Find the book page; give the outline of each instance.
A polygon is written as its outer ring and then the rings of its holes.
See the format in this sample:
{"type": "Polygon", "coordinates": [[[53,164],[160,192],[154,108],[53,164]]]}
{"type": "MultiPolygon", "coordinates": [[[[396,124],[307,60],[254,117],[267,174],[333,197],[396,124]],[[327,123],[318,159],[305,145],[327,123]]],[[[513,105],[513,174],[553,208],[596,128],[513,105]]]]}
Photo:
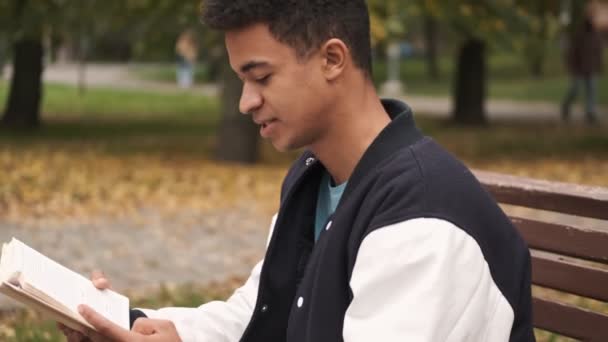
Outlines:
{"type": "MultiPolygon", "coordinates": [[[[50,304],[45,300],[41,300],[37,297],[31,295],[20,287],[15,286],[10,283],[4,282],[0,284],[0,293],[10,297],[45,315],[49,318],[61,323],[73,329],[86,334],[88,329],[94,329],[90,324],[77,314],[66,312],[66,309],[62,306],[58,306],[54,304],[50,304]]],[[[48,299],[50,297],[44,297],[48,299]]]]}
{"type": "MultiPolygon", "coordinates": [[[[20,281],[55,300],[77,315],[77,305],[86,304],[105,317],[123,328],[129,329],[129,302],[128,298],[110,290],[101,291],[95,288],[90,280],[50,259],[37,251],[17,240],[13,239],[10,244],[14,243],[12,261],[16,268],[20,265],[21,273],[20,281]]],[[[22,285],[26,290],[27,287],[22,285]]]]}

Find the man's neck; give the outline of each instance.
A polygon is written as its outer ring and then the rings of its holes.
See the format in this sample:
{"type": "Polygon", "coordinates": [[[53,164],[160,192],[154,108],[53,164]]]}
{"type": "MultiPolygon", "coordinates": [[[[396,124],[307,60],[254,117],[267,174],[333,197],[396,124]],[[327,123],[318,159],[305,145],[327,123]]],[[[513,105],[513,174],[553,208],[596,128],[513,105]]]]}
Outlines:
{"type": "Polygon", "coordinates": [[[349,94],[348,99],[343,99],[331,115],[332,119],[325,136],[317,143],[310,148],[323,164],[331,175],[336,184],[340,184],[348,180],[365,152],[379,134],[390,122],[390,118],[386,112],[372,86],[371,85],[362,91],[349,94]]]}

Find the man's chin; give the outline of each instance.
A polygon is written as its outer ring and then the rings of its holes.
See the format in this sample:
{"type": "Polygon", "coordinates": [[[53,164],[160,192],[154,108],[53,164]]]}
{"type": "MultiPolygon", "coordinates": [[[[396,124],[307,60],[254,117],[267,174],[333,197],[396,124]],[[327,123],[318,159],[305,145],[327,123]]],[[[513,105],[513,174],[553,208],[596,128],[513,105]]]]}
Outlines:
{"type": "Polygon", "coordinates": [[[291,144],[283,142],[275,141],[270,141],[273,146],[277,151],[282,153],[294,151],[300,149],[300,147],[298,146],[294,146],[291,144]]]}
{"type": "Polygon", "coordinates": [[[283,153],[288,152],[294,150],[288,146],[272,143],[273,147],[279,152],[283,153]]]}

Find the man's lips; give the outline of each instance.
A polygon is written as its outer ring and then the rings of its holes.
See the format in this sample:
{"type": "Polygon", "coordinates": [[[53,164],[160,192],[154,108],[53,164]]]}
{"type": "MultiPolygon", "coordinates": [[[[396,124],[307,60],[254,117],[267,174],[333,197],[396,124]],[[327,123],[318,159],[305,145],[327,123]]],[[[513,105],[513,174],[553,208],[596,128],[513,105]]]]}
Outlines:
{"type": "Polygon", "coordinates": [[[267,138],[271,136],[273,133],[275,129],[275,123],[279,122],[278,121],[277,119],[270,119],[268,120],[262,120],[256,121],[260,126],[260,133],[263,138],[267,138]]]}
{"type": "Polygon", "coordinates": [[[272,118],[270,119],[266,119],[262,120],[256,119],[253,121],[258,125],[265,127],[274,122],[278,120],[276,119],[272,118]]]}

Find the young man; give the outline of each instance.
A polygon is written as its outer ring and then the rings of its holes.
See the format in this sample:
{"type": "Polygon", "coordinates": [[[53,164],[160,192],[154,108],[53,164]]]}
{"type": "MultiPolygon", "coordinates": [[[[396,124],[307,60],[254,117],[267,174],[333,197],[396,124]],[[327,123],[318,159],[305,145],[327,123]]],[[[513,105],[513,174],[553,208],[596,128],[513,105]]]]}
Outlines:
{"type": "Polygon", "coordinates": [[[243,81],[240,109],[260,125],[260,134],[281,151],[304,147],[308,150],[294,163],[284,181],[279,212],[273,219],[265,259],[255,267],[246,283],[225,302],[212,302],[199,307],[133,311],[132,316],[148,316],[135,321],[132,332],[120,330],[89,309],[83,307],[83,316],[109,338],[126,341],[350,341],[534,341],[531,319],[530,260],[528,249],[506,216],[465,167],[415,127],[411,111],[403,102],[379,100],[371,80],[369,17],[365,0],[311,0],[307,1],[267,0],[205,0],[203,19],[211,27],[223,30],[231,66],[243,81]]]}

